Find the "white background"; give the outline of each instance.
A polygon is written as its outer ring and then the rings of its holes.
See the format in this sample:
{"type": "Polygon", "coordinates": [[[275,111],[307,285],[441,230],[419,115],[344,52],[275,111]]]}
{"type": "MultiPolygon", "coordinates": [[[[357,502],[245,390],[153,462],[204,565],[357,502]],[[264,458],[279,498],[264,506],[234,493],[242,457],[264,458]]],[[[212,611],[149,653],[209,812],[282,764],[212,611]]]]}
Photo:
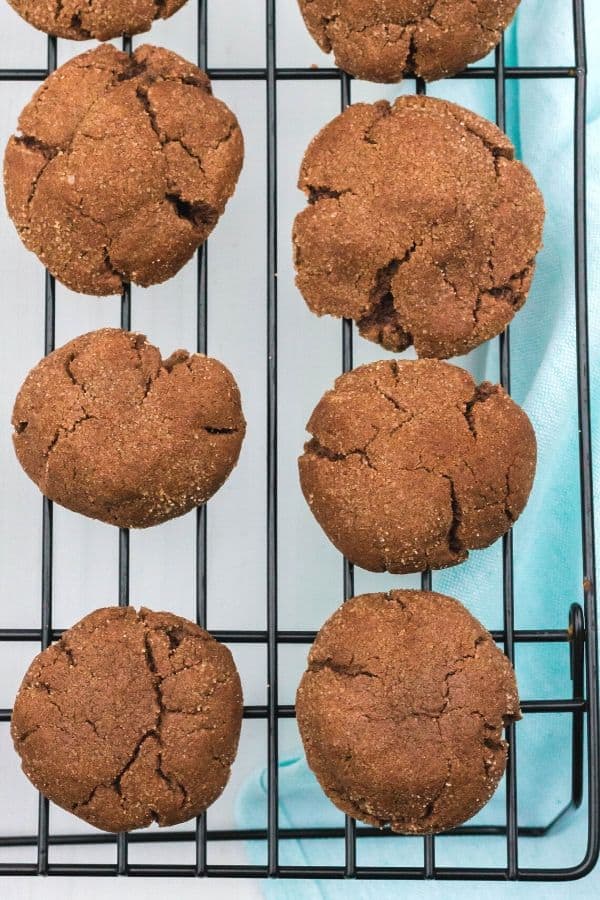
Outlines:
{"type": "MultiPolygon", "coordinates": [[[[238,468],[208,507],[208,628],[265,629],[266,517],[266,308],[265,83],[214,82],[214,90],[237,114],[246,140],[246,162],[237,190],[209,243],[208,349],[234,372],[241,389],[248,429],[238,468]]],[[[314,405],[341,369],[341,327],[339,322],[310,315],[294,285],[290,241],[291,222],[305,200],[295,186],[301,157],[312,135],[340,109],[339,82],[287,81],[278,84],[279,152],[279,628],[317,629],[342,600],[341,561],[308,512],[297,483],[296,459],[305,439],[304,425],[314,405]]],[[[44,272],[38,260],[24,249],[2,206],[0,210],[0,344],[3,372],[0,384],[0,627],[40,627],[41,496],[16,463],[11,442],[10,416],[15,394],[26,373],[43,355],[44,272]]],[[[117,603],[117,531],[56,507],[54,562],[54,627],[67,627],[96,607],[117,603]]],[[[131,534],[131,602],[194,617],[195,516],[191,514],[155,529],[131,534]]],[[[196,320],[196,265],[194,261],[168,283],[148,290],[133,288],[132,328],[145,332],[167,357],[178,346],[194,351],[196,320]]],[[[265,0],[209,0],[209,67],[265,66],[265,0]]],[[[36,833],[38,797],[22,774],[5,725],[0,725],[0,834],[36,833]]],[[[2,896],[78,896],[83,889],[93,895],[164,896],[165,882],[22,879],[0,884],[2,896]]],[[[266,724],[246,720],[230,785],[208,814],[209,827],[234,827],[234,803],[241,783],[266,763],[266,724]]],[[[57,285],[56,346],[87,330],[119,323],[120,301],[79,296],[57,285]]],[[[46,40],[0,0],[0,68],[45,68],[46,40]]],[[[278,66],[330,65],[306,32],[294,0],[278,0],[278,66]]],[[[135,41],[158,43],[195,60],[197,51],[197,4],[190,0],[180,12],[135,41]]],[[[248,645],[231,647],[242,676],[246,703],[266,702],[266,649],[248,645]]],[[[38,649],[35,645],[3,644],[0,656],[0,707],[9,707],[24,671],[38,649]]],[[[18,112],[34,91],[33,83],[0,83],[0,148],[15,129],[18,112]]],[[[177,882],[178,896],[256,896],[260,890],[254,882],[177,882]]],[[[281,647],[279,702],[291,703],[305,658],[306,647],[281,647]]],[[[131,862],[193,862],[192,843],[150,848],[130,847],[131,862]]],[[[114,846],[83,850],[51,848],[51,862],[114,862],[114,846]]],[[[356,592],[417,583],[418,578],[398,579],[356,571],[356,592]]],[[[413,90],[414,84],[387,87],[357,83],[352,98],[373,100],[413,90]]],[[[246,861],[244,846],[209,844],[209,863],[246,861]]],[[[85,824],[52,806],[51,828],[54,833],[87,831],[85,824]]],[[[299,743],[293,721],[281,724],[281,756],[295,752],[299,743]]],[[[355,343],[355,364],[385,356],[377,346],[358,339],[355,343]]],[[[0,861],[35,860],[35,849],[0,851],[0,861]]],[[[59,64],[89,45],[59,41],[59,64]]],[[[478,371],[484,350],[470,356],[470,367],[478,371]]]]}

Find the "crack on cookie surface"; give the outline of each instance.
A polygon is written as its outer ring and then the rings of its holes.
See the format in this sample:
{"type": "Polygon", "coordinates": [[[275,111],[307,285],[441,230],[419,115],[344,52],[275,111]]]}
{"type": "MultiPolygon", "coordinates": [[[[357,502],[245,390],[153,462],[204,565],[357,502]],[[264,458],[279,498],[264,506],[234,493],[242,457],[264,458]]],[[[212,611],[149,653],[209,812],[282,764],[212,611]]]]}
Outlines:
{"type": "Polygon", "coordinates": [[[210,84],[204,73],[171,52],[147,46],[138,48],[131,57],[105,45],[67,62],[43,84],[19,118],[21,133],[10,140],[5,159],[5,179],[8,210],[26,247],[34,251],[57,278],[76,291],[99,295],[120,293],[128,280],[146,286],[166,280],[178,271],[215,226],[235,188],[243,160],[243,141],[237,120],[225,104],[212,97],[210,84]],[[69,113],[55,110],[77,77],[82,95],[69,113]],[[129,170],[123,170],[118,146],[128,132],[129,170]],[[137,99],[157,143],[147,134],[133,98],[137,99]],[[97,168],[97,181],[92,187],[87,168],[97,168]],[[23,181],[31,169],[30,187],[23,198],[23,181]],[[121,128],[112,119],[112,103],[123,123],[121,128]],[[148,93],[154,89],[159,91],[156,108],[148,93]],[[174,156],[170,148],[179,146],[186,158],[174,156]],[[141,188],[141,178],[147,177],[146,191],[141,188]],[[198,129],[198,120],[204,122],[204,130],[198,129]]]}
{"type": "Polygon", "coordinates": [[[126,35],[130,36],[148,31],[155,20],[168,18],[183,6],[187,0],[136,0],[135,4],[126,0],[59,0],[9,0],[14,9],[27,21],[42,31],[55,36],[73,40],[86,40],[93,39],[104,41],[126,35]]]}
{"type": "Polygon", "coordinates": [[[369,458],[368,451],[368,444],[361,448],[357,448],[347,449],[343,452],[335,452],[329,449],[320,443],[318,439],[313,437],[305,446],[304,450],[305,454],[314,456],[334,462],[339,461],[346,461],[351,457],[356,456],[362,460],[370,469],[377,470],[369,458]]]}
{"type": "Polygon", "coordinates": [[[520,0],[433,0],[409,5],[403,0],[381,4],[356,4],[350,0],[299,0],[301,12],[310,33],[325,53],[333,52],[338,66],[356,77],[378,82],[396,82],[405,77],[422,77],[428,80],[434,80],[458,73],[467,65],[484,57],[499,41],[503,31],[511,21],[520,0]]]}
{"type": "Polygon", "coordinates": [[[444,358],[465,353],[501,332],[526,301],[541,240],[544,211],[542,198],[529,172],[514,157],[514,147],[494,125],[455,105],[429,97],[404,96],[394,103],[356,104],[326,126],[312,142],[303,159],[299,185],[306,192],[309,204],[296,218],[294,229],[294,254],[298,286],[313,313],[355,319],[361,335],[399,353],[413,343],[419,356],[444,358]],[[468,181],[461,173],[470,170],[468,181]]]}
{"type": "Polygon", "coordinates": [[[340,378],[315,409],[307,427],[311,435],[299,460],[301,488],[313,514],[334,545],[354,563],[368,570],[402,574],[454,565],[466,559],[470,550],[488,546],[510,529],[526,504],[534,476],[536,456],[535,434],[527,417],[499,386],[485,382],[477,386],[467,372],[435,360],[383,361],[361,367],[340,378]]]}
{"type": "Polygon", "coordinates": [[[308,762],[326,794],[346,813],[377,827],[388,827],[399,833],[425,834],[449,830],[474,815],[490,798],[504,772],[508,747],[501,734],[507,724],[520,718],[518,695],[512,666],[488,633],[458,602],[438,594],[406,590],[359,596],[348,601],[321,627],[309,656],[309,663],[298,690],[295,707],[308,762]],[[401,603],[390,603],[399,595],[401,603]],[[362,635],[358,644],[353,636],[362,635]]]}
{"type": "Polygon", "coordinates": [[[178,350],[167,359],[140,334],[107,328],[76,339],[42,360],[26,379],[15,402],[13,429],[14,448],[24,469],[47,497],[77,512],[124,527],[146,527],[173,518],[206,501],[217,491],[236,464],[245,434],[245,423],[238,389],[232,375],[216,360],[178,350]]]}
{"type": "Polygon", "coordinates": [[[242,713],[240,681],[229,651],[191,623],[168,614],[112,609],[95,611],[34,660],[24,680],[14,706],[12,733],[26,773],[51,799],[98,827],[113,831],[143,827],[154,821],[161,825],[175,824],[198,814],[220,794],[229,777],[229,769],[236,752],[242,713]],[[90,785],[86,793],[83,780],[77,788],[79,796],[71,801],[62,796],[60,779],[55,779],[54,762],[48,767],[31,739],[50,726],[62,735],[66,754],[73,753],[73,740],[80,742],[78,753],[89,754],[90,773],[107,753],[114,758],[111,775],[90,785]],[[131,667],[132,710],[117,709],[109,718],[101,709],[111,688],[107,672],[95,673],[90,641],[101,640],[107,634],[107,640],[124,640],[119,665],[131,667]],[[66,641],[88,641],[83,652],[84,662],[65,671],[59,660],[70,653],[66,641]],[[138,715],[140,728],[125,757],[117,764],[120,742],[127,742],[128,724],[118,716],[138,715]],[[56,711],[56,716],[44,716],[38,724],[22,727],[42,711],[35,697],[39,692],[56,711]],[[87,744],[85,732],[74,738],[81,720],[92,732],[91,742],[87,744]],[[180,705],[165,702],[163,693],[167,684],[171,697],[181,697],[180,705]],[[199,706],[185,696],[190,690],[204,697],[199,706]],[[137,661],[136,643],[141,642],[143,667],[137,661]],[[154,641],[160,654],[168,646],[169,650],[160,660],[155,656],[154,641]],[[197,772],[186,760],[187,756],[196,757],[197,772]],[[136,713],[142,703],[148,709],[144,718],[136,713]],[[81,679],[91,678],[87,693],[81,679]],[[179,634],[181,639],[171,642],[171,633],[179,634]],[[198,735],[208,735],[198,742],[198,735]]]}

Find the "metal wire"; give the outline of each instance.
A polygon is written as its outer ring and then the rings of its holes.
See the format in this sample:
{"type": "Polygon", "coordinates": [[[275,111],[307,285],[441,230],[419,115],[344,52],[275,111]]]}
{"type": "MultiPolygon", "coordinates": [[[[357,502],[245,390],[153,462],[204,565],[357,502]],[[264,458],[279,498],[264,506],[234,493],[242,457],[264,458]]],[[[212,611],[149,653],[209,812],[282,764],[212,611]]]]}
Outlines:
{"type": "MultiPolygon", "coordinates": [[[[196,622],[203,628],[207,628],[207,508],[206,504],[196,510],[196,550],[195,554],[196,576],[196,622]]],[[[206,242],[198,252],[197,285],[197,297],[196,348],[199,353],[206,354],[208,346],[208,247],[206,242]]],[[[195,874],[199,877],[206,875],[207,859],[207,817],[205,813],[197,817],[194,837],[195,843],[195,874]]],[[[207,0],[198,0],[198,36],[197,59],[199,68],[207,69],[208,39],[207,16],[207,0]]]]}
{"type": "Polygon", "coordinates": [[[268,821],[267,875],[276,876],[279,868],[279,848],[278,844],[279,818],[278,763],[279,757],[278,734],[278,655],[277,632],[278,611],[277,602],[277,405],[277,304],[278,287],[277,254],[277,85],[276,62],[276,0],[266,0],[266,60],[267,172],[267,574],[267,695],[268,717],[268,821]]]}
{"type": "MultiPolygon", "coordinates": [[[[267,161],[267,621],[266,630],[223,629],[212,633],[224,642],[267,646],[267,704],[245,706],[243,718],[267,722],[268,781],[267,827],[262,829],[209,829],[205,815],[198,818],[194,829],[182,831],[143,832],[118,836],[115,864],[52,864],[48,847],[113,843],[114,835],[50,835],[48,802],[40,796],[37,834],[0,837],[0,848],[36,846],[36,863],[0,863],[0,875],[174,876],[317,878],[564,881],[580,877],[592,869],[600,851],[600,783],[597,648],[590,411],[585,200],[585,149],[586,56],[583,0],[572,0],[575,44],[575,67],[506,67],[503,43],[497,48],[494,67],[468,68],[457,79],[494,79],[497,125],[505,127],[506,79],[573,79],[575,86],[574,139],[575,274],[583,564],[583,606],[573,602],[567,628],[516,630],[514,624],[513,547],[510,533],[503,541],[503,629],[492,633],[513,662],[515,645],[570,643],[572,697],[522,701],[524,714],[571,714],[573,721],[571,745],[572,793],[569,801],[552,822],[520,827],[517,814],[517,774],[514,725],[506,730],[511,749],[507,768],[506,823],[495,825],[466,825],[451,832],[455,835],[502,836],[506,839],[506,866],[491,868],[436,865],[435,838],[424,837],[422,866],[366,867],[357,864],[357,838],[380,838],[381,832],[346,818],[344,828],[281,827],[279,821],[278,762],[278,721],[295,717],[295,707],[278,703],[278,646],[311,643],[316,632],[278,630],[277,533],[277,217],[277,86],[279,81],[338,80],[342,110],[351,102],[352,79],[335,68],[278,68],[276,54],[276,0],[265,0],[266,28],[266,63],[264,67],[211,69],[208,64],[207,0],[198,0],[198,62],[215,80],[264,82],[266,95],[267,161]],[[587,794],[588,844],[581,862],[569,868],[526,868],[519,866],[518,837],[543,838],[559,820],[581,805],[584,795],[584,735],[587,739],[587,794]],[[279,862],[279,841],[315,838],[344,840],[343,866],[283,865],[279,862]],[[128,858],[128,844],[153,844],[193,841],[196,853],[193,865],[131,864],[128,858]],[[207,850],[209,841],[266,841],[266,864],[210,865],[207,850]]],[[[0,642],[39,642],[43,649],[62,634],[52,623],[53,563],[53,505],[43,500],[40,628],[0,628],[0,642]]],[[[207,627],[207,514],[204,506],[196,514],[195,618],[200,625],[207,627]]],[[[197,254],[197,351],[208,351],[208,250],[206,245],[197,254]]],[[[57,40],[49,37],[47,69],[0,69],[0,82],[41,81],[57,67],[57,40]]],[[[125,607],[129,602],[129,531],[119,530],[118,603],[125,607]]],[[[45,353],[52,352],[55,342],[55,282],[48,273],[45,288],[45,353]]],[[[342,322],[342,371],[353,367],[353,322],[342,322]]],[[[510,339],[508,330],[499,340],[501,383],[510,389],[510,339]]],[[[342,574],[344,600],[354,595],[354,567],[345,559],[342,574]]],[[[121,299],[121,327],[131,328],[131,293],[128,285],[121,299]]],[[[431,590],[431,572],[422,573],[421,588],[431,590]]],[[[10,721],[11,710],[0,708],[0,723],[10,721]]],[[[123,50],[131,52],[131,39],[123,39],[123,50]]],[[[419,80],[415,90],[425,94],[425,83],[419,80]]]]}
{"type": "MultiPolygon", "coordinates": [[[[505,78],[511,80],[550,78],[576,78],[577,72],[576,67],[505,67],[505,78]]],[[[276,70],[277,81],[290,80],[294,81],[311,80],[330,80],[339,81],[340,71],[334,68],[324,68],[320,69],[283,67],[276,70]]],[[[267,69],[259,67],[245,68],[214,68],[208,67],[207,72],[211,78],[220,81],[267,81],[267,69]]],[[[31,69],[23,68],[0,70],[0,81],[43,81],[49,72],[45,69],[31,69]]],[[[457,80],[488,79],[495,77],[495,68],[479,66],[467,69],[452,77],[457,80]]]]}
{"type": "MultiPolygon", "coordinates": [[[[518,872],[518,841],[516,761],[516,738],[515,725],[511,722],[506,729],[506,735],[509,746],[509,752],[506,771],[507,861],[507,876],[509,880],[516,880],[518,872]]],[[[513,578],[513,538],[511,529],[502,539],[503,588],[504,651],[513,665],[515,661],[514,654],[514,601],[513,578]]],[[[504,38],[495,51],[495,89],[496,123],[504,131],[506,126],[506,114],[504,38]]],[[[510,367],[510,327],[499,336],[500,380],[505,390],[510,393],[511,372],[510,367]]]]}

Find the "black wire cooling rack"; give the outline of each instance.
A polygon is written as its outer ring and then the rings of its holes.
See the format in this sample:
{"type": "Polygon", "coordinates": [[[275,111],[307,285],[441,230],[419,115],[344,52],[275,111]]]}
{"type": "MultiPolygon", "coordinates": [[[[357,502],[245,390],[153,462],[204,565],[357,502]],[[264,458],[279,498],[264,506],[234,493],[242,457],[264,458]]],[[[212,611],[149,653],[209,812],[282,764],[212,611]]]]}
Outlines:
{"type": "MultiPolygon", "coordinates": [[[[266,0],[266,66],[262,68],[224,68],[207,70],[214,80],[263,81],[266,93],[267,245],[267,626],[265,631],[232,630],[212,632],[223,642],[267,645],[267,705],[245,707],[244,718],[266,720],[268,736],[268,816],[266,829],[209,830],[203,815],[192,830],[136,833],[129,835],[50,835],[48,802],[40,795],[37,835],[0,837],[0,848],[37,846],[36,863],[0,863],[0,875],[91,875],[405,879],[563,881],[581,878],[594,867],[600,851],[599,714],[589,377],[585,204],[586,196],[586,54],[583,0],[573,0],[575,67],[505,67],[503,44],[497,48],[494,66],[469,68],[456,77],[494,80],[497,120],[502,129],[505,123],[505,88],[507,79],[573,79],[575,83],[574,134],[574,235],[583,591],[581,601],[573,603],[565,630],[518,630],[514,629],[513,550],[510,532],[503,540],[503,629],[492,634],[513,662],[515,643],[569,643],[573,694],[569,699],[523,701],[523,714],[568,713],[572,716],[570,801],[553,821],[536,827],[518,825],[514,724],[507,728],[511,751],[507,767],[506,818],[502,825],[467,825],[452,832],[459,835],[506,836],[506,867],[437,866],[435,837],[413,838],[423,842],[423,862],[421,866],[369,867],[357,865],[357,837],[379,837],[383,832],[360,826],[347,817],[344,828],[284,828],[279,825],[278,780],[278,727],[280,719],[294,718],[294,708],[278,703],[278,652],[281,644],[311,644],[315,632],[278,630],[277,539],[277,212],[277,86],[282,80],[337,80],[340,84],[342,110],[351,102],[351,78],[334,68],[278,68],[276,58],[276,0],[266,0]],[[527,868],[519,866],[519,836],[541,839],[584,801],[584,785],[587,789],[587,849],[579,864],[566,868],[527,868]],[[315,838],[345,838],[344,866],[282,865],[279,861],[280,841],[315,838]],[[268,844],[266,865],[212,865],[207,863],[207,841],[263,840],[268,844]],[[195,842],[195,864],[131,864],[128,859],[128,843],[182,842],[195,842]],[[49,861],[49,846],[116,843],[116,858],[113,864],[56,864],[49,861]]],[[[0,629],[0,641],[39,642],[43,649],[61,633],[52,626],[53,516],[51,503],[44,498],[42,515],[41,628],[0,629]]],[[[201,625],[207,622],[206,509],[200,508],[196,520],[196,618],[201,625]]],[[[207,251],[204,247],[197,256],[197,350],[206,353],[207,251]]],[[[0,69],[0,82],[41,81],[57,67],[57,39],[48,38],[47,69],[0,69]]],[[[45,287],[45,353],[53,351],[55,339],[55,280],[47,273],[45,287]]],[[[129,604],[129,533],[120,530],[118,603],[129,604]]],[[[198,0],[198,64],[207,69],[207,0],[198,0]]],[[[345,321],[342,326],[342,359],[344,372],[353,368],[353,323],[345,321]]],[[[499,340],[501,382],[510,390],[510,347],[508,330],[499,340]]],[[[352,565],[343,562],[343,597],[352,596],[354,583],[352,565]]],[[[131,294],[126,289],[121,301],[121,325],[130,328],[131,294]]],[[[431,573],[422,573],[422,588],[431,588],[431,573]]],[[[9,722],[11,709],[0,710],[0,722],[9,722]]],[[[131,39],[123,38],[123,49],[131,51],[131,39]]],[[[425,93],[425,84],[417,81],[417,92],[425,93]]]]}

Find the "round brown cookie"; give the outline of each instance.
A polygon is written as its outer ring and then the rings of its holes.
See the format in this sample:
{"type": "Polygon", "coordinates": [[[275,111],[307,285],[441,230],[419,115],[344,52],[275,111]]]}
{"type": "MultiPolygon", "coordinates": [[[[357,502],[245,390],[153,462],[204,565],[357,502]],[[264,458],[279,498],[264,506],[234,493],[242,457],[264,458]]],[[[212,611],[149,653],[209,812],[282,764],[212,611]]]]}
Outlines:
{"type": "Polygon", "coordinates": [[[100,829],[116,832],[148,826],[153,821],[162,826],[183,822],[202,813],[223,792],[236,754],[243,711],[240,678],[229,650],[192,622],[173,614],[113,607],[94,611],[62,635],[60,640],[35,657],[26,674],[15,701],[11,726],[12,737],[26,776],[50,800],[100,829]]]}
{"type": "Polygon", "coordinates": [[[541,245],[544,203],[530,172],[514,158],[514,148],[506,136],[491,123],[454,104],[428,97],[400,96],[391,107],[387,102],[351,106],[322,130],[307,149],[298,184],[309,197],[309,206],[296,217],[294,238],[297,284],[312,312],[355,319],[363,336],[397,352],[413,344],[419,356],[443,358],[466,352],[502,331],[525,301],[533,274],[535,256],[541,245]]]}
{"type": "Polygon", "coordinates": [[[375,82],[398,82],[404,77],[418,76],[430,81],[455,74],[469,64],[486,56],[499,42],[518,6],[520,0],[381,0],[375,4],[372,0],[299,0],[300,8],[310,33],[325,53],[333,52],[338,66],[356,77],[375,82]]]}
{"type": "Polygon", "coordinates": [[[209,79],[200,69],[170,51],[144,45],[130,56],[104,44],[67,62],[44,82],[19,117],[20,136],[10,137],[5,156],[4,175],[7,207],[23,241],[59,280],[76,291],[98,295],[118,294],[128,280],[146,286],[164,281],[177,273],[212,230],[234,190],[243,162],[243,139],[236,118],[226,105],[212,96],[209,79]]]}
{"type": "Polygon", "coordinates": [[[132,35],[148,31],[155,20],[168,18],[181,8],[187,0],[58,0],[8,0],[15,10],[29,23],[48,34],[72,40],[85,40],[94,39],[103,41],[123,35],[132,35]]]}
{"type": "Polygon", "coordinates": [[[500,386],[485,382],[477,387],[469,373],[459,367],[433,360],[377,362],[360,367],[338,378],[334,387],[321,398],[306,427],[312,436],[299,460],[301,488],[312,512],[332,543],[352,562],[367,570],[407,573],[456,565],[467,558],[469,550],[487,547],[509,530],[525,506],[532,486],[536,463],[536,438],[529,419],[500,386]]]}
{"type": "Polygon", "coordinates": [[[512,667],[483,626],[456,600],[436,593],[399,590],[355,597],[339,608],[320,630],[309,655],[309,663],[296,695],[296,714],[308,762],[328,797],[345,813],[377,827],[387,826],[399,833],[435,833],[453,828],[473,816],[491,797],[504,773],[508,746],[502,738],[503,725],[520,718],[518,694],[512,667]]]}
{"type": "Polygon", "coordinates": [[[180,350],[164,361],[157,348],[148,343],[144,335],[113,329],[104,329],[78,337],[46,357],[30,372],[20,390],[13,409],[14,444],[21,466],[47,497],[71,510],[122,527],[148,527],[178,516],[205,502],[219,489],[236,465],[246,429],[238,387],[231,373],[218,360],[180,350]]]}

